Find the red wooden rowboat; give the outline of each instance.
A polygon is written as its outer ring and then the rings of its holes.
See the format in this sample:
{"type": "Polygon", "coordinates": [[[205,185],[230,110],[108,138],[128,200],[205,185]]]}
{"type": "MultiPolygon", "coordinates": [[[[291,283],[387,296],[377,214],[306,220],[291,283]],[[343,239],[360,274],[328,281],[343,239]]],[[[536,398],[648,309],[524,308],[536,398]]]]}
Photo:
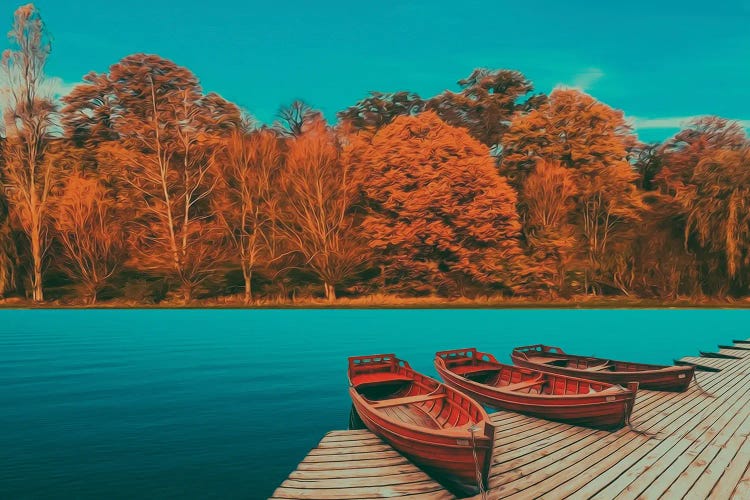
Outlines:
{"type": "Polygon", "coordinates": [[[673,366],[655,365],[612,360],[594,357],[567,354],[560,348],[538,344],[515,348],[511,355],[512,362],[516,365],[558,374],[623,385],[629,382],[638,382],[640,388],[653,390],[682,392],[687,389],[694,375],[694,366],[673,366]]]}
{"type": "Polygon", "coordinates": [[[467,493],[476,493],[479,489],[478,474],[485,488],[491,460],[494,430],[484,409],[480,405],[463,394],[433,379],[414,371],[407,362],[399,359],[392,354],[349,357],[350,395],[357,413],[366,427],[415,463],[426,468],[440,479],[467,493]]]}
{"type": "Polygon", "coordinates": [[[494,356],[472,348],[437,352],[434,362],[436,369],[446,384],[493,408],[513,411],[547,419],[604,429],[617,429],[626,424],[632,411],[638,384],[634,383],[627,389],[617,385],[560,375],[499,363],[494,356]]]}

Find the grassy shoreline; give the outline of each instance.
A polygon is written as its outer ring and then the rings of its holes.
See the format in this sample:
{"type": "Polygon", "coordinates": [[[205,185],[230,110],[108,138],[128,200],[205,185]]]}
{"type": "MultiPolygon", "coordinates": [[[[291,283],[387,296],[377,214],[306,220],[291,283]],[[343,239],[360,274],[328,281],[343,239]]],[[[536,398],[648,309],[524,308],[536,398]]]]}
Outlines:
{"type": "Polygon", "coordinates": [[[614,297],[575,297],[570,299],[536,300],[525,298],[491,297],[449,299],[440,297],[401,297],[385,295],[377,295],[355,298],[342,298],[332,302],[316,298],[302,298],[294,300],[260,300],[250,304],[244,304],[239,296],[196,300],[189,303],[177,301],[164,301],[154,304],[123,300],[110,300],[92,304],[70,301],[51,301],[38,304],[29,299],[10,298],[0,300],[0,309],[743,309],[750,308],[750,297],[741,299],[707,299],[699,300],[684,298],[666,301],[662,300],[614,297]]]}

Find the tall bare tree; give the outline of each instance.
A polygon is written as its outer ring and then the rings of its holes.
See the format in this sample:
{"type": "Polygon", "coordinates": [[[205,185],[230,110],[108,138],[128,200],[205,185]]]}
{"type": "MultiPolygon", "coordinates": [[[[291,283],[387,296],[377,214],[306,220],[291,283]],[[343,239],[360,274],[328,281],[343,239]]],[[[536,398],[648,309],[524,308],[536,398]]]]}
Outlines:
{"type": "Polygon", "coordinates": [[[44,301],[43,286],[44,256],[49,244],[49,200],[61,157],[49,152],[50,135],[55,107],[51,99],[44,95],[43,86],[45,65],[51,50],[51,43],[43,21],[32,3],[16,9],[13,28],[8,36],[15,48],[4,51],[0,64],[5,80],[2,94],[4,107],[3,115],[7,138],[3,176],[4,189],[10,202],[11,215],[29,241],[31,264],[30,279],[34,301],[44,301]]]}
{"type": "Polygon", "coordinates": [[[220,172],[220,186],[217,197],[219,205],[218,214],[239,257],[244,280],[244,303],[252,303],[252,276],[262,254],[268,259],[273,258],[273,227],[275,216],[275,204],[273,187],[281,166],[282,156],[281,139],[274,131],[266,129],[252,131],[245,125],[233,131],[223,142],[213,158],[220,172]]]}
{"type": "Polygon", "coordinates": [[[191,300],[197,288],[216,271],[222,256],[224,235],[212,202],[219,180],[211,163],[212,149],[239,121],[239,109],[215,94],[204,94],[195,76],[188,70],[158,56],[134,54],[113,65],[107,75],[87,75],[85,84],[78,87],[65,99],[64,122],[66,129],[84,138],[97,136],[103,140],[98,170],[112,172],[120,186],[120,196],[130,200],[134,228],[130,235],[136,266],[143,270],[168,277],[179,285],[185,301],[191,300]]]}

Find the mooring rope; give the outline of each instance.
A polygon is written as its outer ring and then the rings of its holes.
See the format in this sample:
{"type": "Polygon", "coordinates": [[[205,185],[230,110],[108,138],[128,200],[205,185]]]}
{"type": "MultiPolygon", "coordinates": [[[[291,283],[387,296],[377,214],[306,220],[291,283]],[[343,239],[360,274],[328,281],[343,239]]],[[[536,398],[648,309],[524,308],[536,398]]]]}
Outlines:
{"type": "Polygon", "coordinates": [[[659,433],[655,433],[639,429],[634,426],[631,421],[631,417],[629,414],[626,421],[626,424],[630,431],[642,435],[646,436],[650,438],[657,438],[659,433]]]}
{"type": "Polygon", "coordinates": [[[485,487],[483,481],[481,470],[478,459],[476,451],[475,432],[478,429],[476,425],[472,425],[469,429],[471,436],[472,451],[475,468],[476,478],[482,500],[487,500],[487,495],[485,487]]]}
{"type": "Polygon", "coordinates": [[[699,391],[709,397],[715,398],[717,396],[716,395],[706,390],[702,387],[698,381],[697,374],[694,373],[693,377],[693,381],[695,385],[698,390],[699,391]]]}

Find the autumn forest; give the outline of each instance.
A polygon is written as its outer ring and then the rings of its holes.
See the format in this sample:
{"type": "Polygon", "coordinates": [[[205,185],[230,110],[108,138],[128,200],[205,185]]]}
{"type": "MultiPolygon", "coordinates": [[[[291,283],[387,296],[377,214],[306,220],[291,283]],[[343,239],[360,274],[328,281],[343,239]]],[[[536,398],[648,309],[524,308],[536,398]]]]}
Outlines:
{"type": "Polygon", "coordinates": [[[740,124],[717,117],[700,117],[664,143],[642,144],[622,112],[574,88],[557,88],[548,95],[536,92],[522,73],[510,70],[476,69],[455,88],[429,98],[409,92],[372,93],[338,114],[335,124],[301,100],[281,107],[274,125],[257,124],[245,110],[213,93],[205,93],[191,71],[157,55],[133,54],[113,64],[106,73],[90,73],[67,95],[55,96],[45,86],[45,64],[51,53],[50,37],[39,13],[31,3],[16,10],[8,49],[2,54],[0,89],[3,123],[0,151],[0,296],[7,300],[60,304],[278,304],[366,299],[373,304],[404,298],[573,302],[593,297],[660,302],[744,299],[750,284],[750,140],[740,124]]]}

